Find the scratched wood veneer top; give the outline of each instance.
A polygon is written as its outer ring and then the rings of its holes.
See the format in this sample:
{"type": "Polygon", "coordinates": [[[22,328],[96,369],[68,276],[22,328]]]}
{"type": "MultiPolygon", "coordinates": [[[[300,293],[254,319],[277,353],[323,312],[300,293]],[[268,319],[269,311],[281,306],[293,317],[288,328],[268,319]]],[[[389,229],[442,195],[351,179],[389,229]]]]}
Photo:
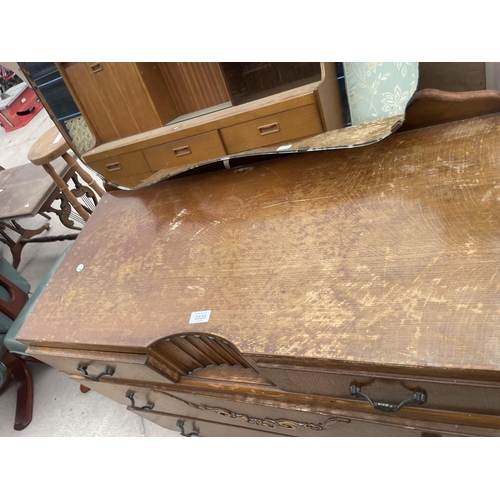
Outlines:
{"type": "Polygon", "coordinates": [[[380,143],[361,148],[294,155],[236,170],[226,170],[172,180],[137,191],[115,191],[105,195],[25,323],[18,339],[33,344],[141,352],[156,339],[175,333],[202,332],[217,334],[229,340],[243,353],[399,365],[490,370],[500,370],[500,114],[391,135],[380,143]],[[212,310],[209,323],[189,325],[192,311],[212,310]]]}

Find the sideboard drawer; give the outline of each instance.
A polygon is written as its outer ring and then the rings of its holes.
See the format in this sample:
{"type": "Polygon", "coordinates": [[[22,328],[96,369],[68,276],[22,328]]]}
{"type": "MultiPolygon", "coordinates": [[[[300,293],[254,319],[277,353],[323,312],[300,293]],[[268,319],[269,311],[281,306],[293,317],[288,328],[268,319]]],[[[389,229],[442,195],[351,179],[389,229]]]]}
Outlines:
{"type": "Polygon", "coordinates": [[[149,418],[153,415],[173,414],[196,421],[207,421],[240,428],[239,435],[244,436],[246,431],[261,431],[294,437],[348,437],[353,436],[376,437],[395,437],[399,436],[416,437],[426,434],[439,435],[477,435],[493,435],[494,431],[475,429],[470,426],[459,429],[453,425],[442,425],[423,422],[401,421],[388,418],[381,422],[368,415],[349,413],[332,409],[329,414],[316,412],[314,408],[293,409],[270,406],[271,402],[262,400],[260,405],[251,394],[252,403],[240,402],[199,394],[176,392],[165,393],[148,387],[115,383],[111,379],[104,383],[87,382],[78,377],[73,377],[76,381],[125,406],[139,415],[160,425],[172,429],[162,417],[149,418]]]}
{"type": "MultiPolygon", "coordinates": [[[[48,348],[29,347],[27,353],[45,363],[54,367],[58,370],[73,376],[84,376],[86,370],[88,376],[98,380],[100,384],[105,381],[122,379],[165,384],[171,383],[161,372],[146,364],[147,357],[143,355],[76,350],[48,348]]],[[[85,385],[90,379],[85,379],[80,382],[85,385]]]]}
{"type": "Polygon", "coordinates": [[[441,377],[428,377],[416,375],[395,374],[355,370],[327,369],[317,369],[300,366],[290,366],[258,362],[258,370],[261,376],[271,381],[282,390],[293,393],[314,395],[346,400],[354,403],[362,411],[379,412],[384,409],[384,405],[398,406],[402,402],[413,398],[415,393],[422,393],[425,397],[423,404],[413,403],[404,406],[393,415],[403,415],[409,411],[421,411],[422,415],[428,410],[455,412],[479,415],[500,416],[500,382],[488,381],[471,381],[441,377]],[[351,391],[351,387],[358,387],[362,395],[355,396],[351,391]],[[371,399],[374,404],[370,403],[365,396],[371,399]]]}
{"type": "Polygon", "coordinates": [[[218,131],[214,131],[197,135],[180,140],[167,143],[144,150],[144,155],[153,173],[159,170],[200,162],[207,160],[220,158],[225,156],[226,152],[218,131]]]}
{"type": "Polygon", "coordinates": [[[186,437],[282,437],[285,435],[274,433],[264,429],[251,429],[229,424],[221,424],[206,420],[196,419],[182,415],[171,414],[152,411],[146,412],[130,410],[139,416],[155,423],[160,426],[174,431],[183,432],[186,437]]]}
{"type": "Polygon", "coordinates": [[[228,153],[232,154],[252,149],[285,142],[322,133],[322,125],[318,110],[316,105],[312,104],[287,111],[224,128],[220,130],[222,137],[228,153]]]}
{"type": "Polygon", "coordinates": [[[110,181],[116,181],[120,179],[129,177],[140,174],[148,174],[143,177],[147,178],[152,172],[141,150],[117,156],[112,156],[106,159],[94,161],[84,158],[90,167],[102,175],[106,179],[110,181]]]}

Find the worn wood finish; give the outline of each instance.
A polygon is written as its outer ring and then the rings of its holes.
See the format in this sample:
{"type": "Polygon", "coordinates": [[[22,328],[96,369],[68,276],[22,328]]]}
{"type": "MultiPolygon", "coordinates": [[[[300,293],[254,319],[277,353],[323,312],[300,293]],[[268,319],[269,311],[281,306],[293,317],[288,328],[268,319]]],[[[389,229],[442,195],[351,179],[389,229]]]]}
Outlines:
{"type": "MultiPolygon", "coordinates": [[[[296,429],[285,434],[307,436],[316,431],[300,422],[318,425],[331,417],[347,419],[352,427],[326,435],[500,435],[500,350],[498,340],[500,313],[500,146],[497,139],[500,113],[396,134],[368,147],[292,155],[244,167],[174,179],[137,191],[107,193],[25,322],[17,338],[30,345],[26,353],[46,360],[58,368],[81,357],[104,360],[140,356],[139,367],[160,375],[159,380],[147,382],[123,364],[121,378],[106,378],[95,388],[124,404],[124,393],[133,388],[141,405],[148,400],[158,405],[147,417],[171,429],[177,417],[208,423],[207,432],[218,436],[218,425],[242,427],[241,433],[252,432],[255,420],[292,420],[296,429]],[[384,413],[352,395],[349,386],[356,385],[376,402],[395,406],[419,391],[427,397],[425,403],[406,406],[396,413],[384,413]],[[190,324],[191,312],[211,310],[209,322],[190,324]],[[44,317],[50,307],[50,326],[44,317]]],[[[70,375],[82,384],[81,375],[73,370],[70,375]]]]}
{"type": "MultiPolygon", "coordinates": [[[[28,164],[15,167],[0,171],[0,189],[2,189],[0,196],[0,220],[18,219],[35,216],[42,207],[51,196],[56,188],[52,179],[38,166],[28,162],[28,164]]],[[[63,162],[54,162],[54,168],[56,173],[59,177],[64,178],[70,169],[69,165],[63,162]]]]}
{"type": "MultiPolygon", "coordinates": [[[[404,116],[400,115],[369,123],[330,131],[304,139],[297,140],[289,142],[290,148],[278,154],[285,156],[296,154],[298,150],[309,150],[340,149],[370,145],[383,140],[400,127],[404,120],[404,116]]],[[[165,180],[188,171],[203,168],[213,162],[191,163],[168,169],[163,169],[142,180],[138,187],[142,188],[160,181],[165,180]]],[[[266,158],[259,155],[278,155],[276,146],[268,146],[247,151],[245,155],[238,159],[238,165],[245,163],[249,165],[266,158]]],[[[233,167],[237,161],[233,158],[227,160],[227,164],[233,167]]],[[[214,170],[218,169],[214,164],[214,170]]]]}
{"type": "Polygon", "coordinates": [[[58,272],[58,286],[49,286],[39,303],[48,306],[62,290],[78,297],[70,318],[63,303],[52,308],[54,320],[66,326],[60,330],[28,320],[21,337],[32,344],[42,337],[47,344],[66,345],[85,323],[85,331],[79,338],[82,345],[124,346],[142,350],[163,335],[193,331],[188,322],[192,311],[212,309],[208,330],[232,341],[241,352],[386,364],[426,365],[444,368],[497,369],[497,353],[494,347],[497,319],[498,217],[496,189],[499,179],[496,130],[500,117],[494,116],[395,135],[371,147],[319,153],[305,157],[297,155],[237,171],[225,171],[176,180],[136,192],[107,193],[90,226],[80,236],[58,272]],[[89,319],[86,308],[97,301],[102,305],[89,319]],[[473,335],[467,330],[480,318],[481,330],[473,335]],[[137,302],[141,296],[149,296],[147,308],[137,302]],[[84,272],[74,273],[79,263],[85,264],[84,272]],[[307,341],[307,337],[321,339],[321,343],[307,341]],[[450,346],[450,335],[460,347],[450,346]],[[108,310],[115,311],[110,322],[108,310]]]}
{"type": "MultiPolygon", "coordinates": [[[[12,265],[16,270],[20,263],[22,250],[27,243],[34,242],[42,242],[59,241],[76,238],[76,234],[43,237],[34,239],[34,237],[50,228],[49,222],[35,229],[27,229],[21,226],[17,219],[33,216],[39,214],[50,220],[46,212],[55,212],[61,217],[60,209],[52,206],[55,200],[60,198],[60,190],[51,177],[38,166],[30,163],[9,169],[0,171],[0,184],[2,204],[0,206],[0,230],[1,240],[10,247],[12,255],[12,265]],[[12,236],[12,232],[19,235],[16,239],[12,236]]],[[[75,173],[75,169],[60,157],[51,163],[57,176],[67,183],[75,173]]],[[[64,224],[64,218],[60,219],[64,224]]]]}

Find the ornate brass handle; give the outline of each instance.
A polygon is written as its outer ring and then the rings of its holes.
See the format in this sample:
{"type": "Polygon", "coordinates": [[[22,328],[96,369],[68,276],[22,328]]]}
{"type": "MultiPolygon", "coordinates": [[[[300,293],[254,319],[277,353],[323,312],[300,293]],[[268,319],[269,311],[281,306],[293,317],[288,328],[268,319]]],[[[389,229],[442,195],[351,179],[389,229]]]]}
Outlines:
{"type": "Polygon", "coordinates": [[[143,411],[144,410],[152,410],[154,407],[154,403],[148,403],[144,406],[138,408],[135,404],[134,396],[134,392],[128,390],[125,396],[131,401],[131,408],[135,410],[143,411]]]}
{"type": "Polygon", "coordinates": [[[87,370],[88,366],[85,366],[81,364],[77,365],[77,370],[83,373],[85,379],[97,382],[99,382],[99,379],[105,375],[112,376],[115,372],[114,368],[106,367],[105,370],[96,376],[92,376],[88,375],[87,370]]]}
{"type": "Polygon", "coordinates": [[[187,434],[185,433],[184,426],[184,422],[180,420],[178,420],[175,425],[181,429],[181,435],[185,437],[198,436],[199,434],[199,430],[197,431],[193,431],[187,434]]]}
{"type": "Polygon", "coordinates": [[[360,387],[353,385],[351,385],[349,389],[351,395],[357,398],[363,398],[367,401],[372,405],[374,409],[384,412],[395,413],[405,406],[415,403],[421,405],[427,402],[427,396],[424,394],[419,392],[415,392],[412,398],[409,398],[396,405],[385,403],[375,402],[368,396],[362,392],[360,387]]]}

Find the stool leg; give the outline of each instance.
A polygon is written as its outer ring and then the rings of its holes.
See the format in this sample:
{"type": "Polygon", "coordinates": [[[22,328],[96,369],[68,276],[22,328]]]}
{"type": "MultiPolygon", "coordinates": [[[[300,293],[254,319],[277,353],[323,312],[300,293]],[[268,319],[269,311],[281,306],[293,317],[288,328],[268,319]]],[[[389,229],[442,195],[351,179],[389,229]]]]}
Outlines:
{"type": "Polygon", "coordinates": [[[77,199],[71,192],[66,184],[56,172],[50,163],[42,164],[45,170],[51,177],[59,188],[65,195],[68,200],[71,204],[78,212],[85,222],[89,219],[89,214],[86,212],[77,199]]]}
{"type": "Polygon", "coordinates": [[[82,179],[101,197],[106,193],[87,172],[80,166],[76,160],[71,157],[68,153],[64,153],[62,156],[65,161],[72,167],[73,167],[82,179]]]}

